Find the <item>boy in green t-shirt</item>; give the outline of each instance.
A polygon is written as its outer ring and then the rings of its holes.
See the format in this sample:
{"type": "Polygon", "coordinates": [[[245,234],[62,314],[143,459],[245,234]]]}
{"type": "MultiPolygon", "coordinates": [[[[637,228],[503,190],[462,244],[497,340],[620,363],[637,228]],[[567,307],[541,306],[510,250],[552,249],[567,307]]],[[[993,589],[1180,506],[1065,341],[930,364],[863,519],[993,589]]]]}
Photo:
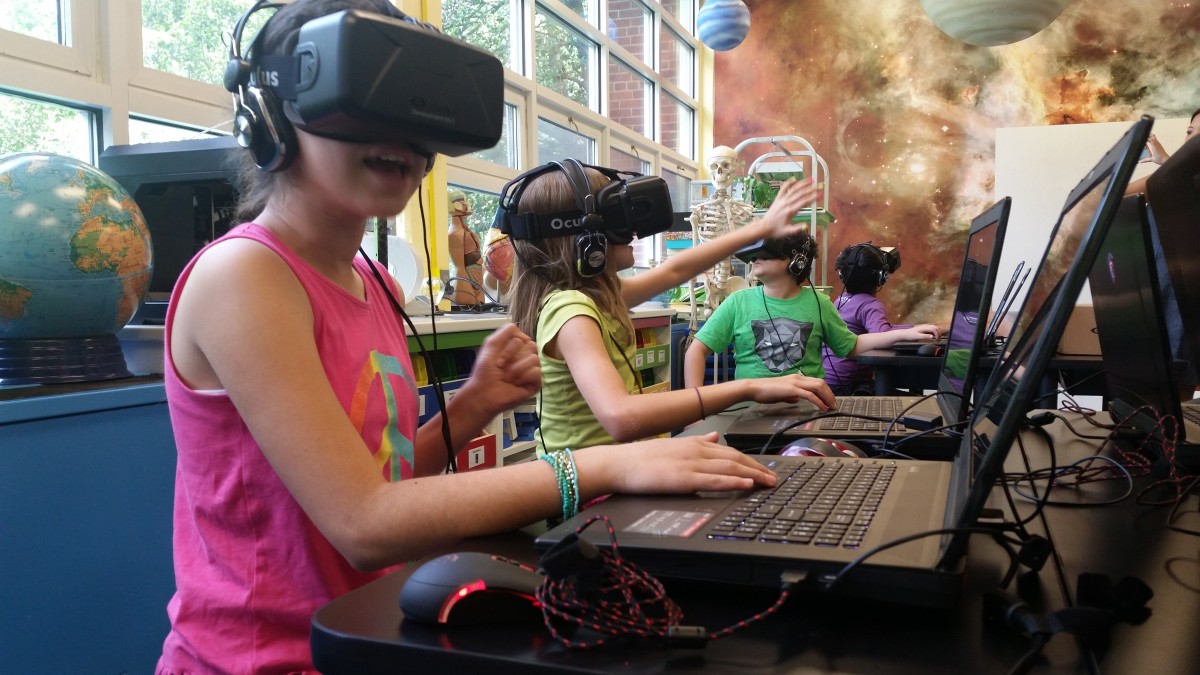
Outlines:
{"type": "Polygon", "coordinates": [[[684,366],[685,387],[702,386],[706,359],[715,351],[722,351],[733,341],[736,379],[767,377],[796,373],[824,379],[825,371],[821,363],[821,345],[827,345],[837,356],[850,357],[871,349],[888,348],[898,341],[938,338],[938,328],[928,324],[882,333],[856,335],[849,330],[829,298],[806,283],[816,253],[816,242],[806,232],[782,239],[766,240],[752,264],[752,271],[763,285],[736,292],[726,299],[700,329],[686,352],[684,366]]]}

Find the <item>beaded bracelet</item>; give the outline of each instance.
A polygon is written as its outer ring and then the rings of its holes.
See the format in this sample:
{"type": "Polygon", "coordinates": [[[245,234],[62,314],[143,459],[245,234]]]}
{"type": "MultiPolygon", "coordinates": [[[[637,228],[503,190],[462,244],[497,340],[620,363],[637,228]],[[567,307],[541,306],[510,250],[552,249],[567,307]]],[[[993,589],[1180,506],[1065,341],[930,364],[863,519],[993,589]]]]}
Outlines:
{"type": "Polygon", "coordinates": [[[562,500],[562,516],[564,520],[572,517],[578,513],[579,497],[578,476],[573,455],[569,449],[558,450],[541,456],[555,471],[559,490],[562,500]]]}

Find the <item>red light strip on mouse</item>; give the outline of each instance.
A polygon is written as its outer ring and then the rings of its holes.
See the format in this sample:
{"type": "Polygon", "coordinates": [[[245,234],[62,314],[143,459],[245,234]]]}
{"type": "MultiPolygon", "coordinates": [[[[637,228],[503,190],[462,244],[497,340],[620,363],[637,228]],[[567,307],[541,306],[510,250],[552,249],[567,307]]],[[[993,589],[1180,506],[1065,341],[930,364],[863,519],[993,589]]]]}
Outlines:
{"type": "Polygon", "coordinates": [[[464,584],[460,587],[446,599],[439,613],[438,620],[439,623],[447,623],[451,611],[457,602],[474,592],[486,590],[486,583],[481,579],[464,584]]]}

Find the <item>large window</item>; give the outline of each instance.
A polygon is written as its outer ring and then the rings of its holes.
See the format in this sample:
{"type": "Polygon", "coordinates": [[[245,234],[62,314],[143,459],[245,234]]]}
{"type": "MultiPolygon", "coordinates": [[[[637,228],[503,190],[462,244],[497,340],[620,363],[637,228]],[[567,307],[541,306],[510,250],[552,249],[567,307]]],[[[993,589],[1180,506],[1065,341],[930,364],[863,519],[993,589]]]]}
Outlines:
{"type": "Polygon", "coordinates": [[[608,0],[608,11],[607,34],[615,43],[643,61],[649,63],[651,39],[653,32],[653,14],[647,6],[637,0],[608,0]]]}
{"type": "MultiPolygon", "coordinates": [[[[246,0],[142,0],[142,41],[143,63],[147,67],[206,83],[220,85],[229,59],[230,34],[237,20],[252,4],[246,0]]],[[[254,13],[243,30],[241,49],[244,56],[257,32],[273,13],[273,8],[254,13]]]]}
{"type": "Polygon", "coordinates": [[[516,0],[444,0],[442,4],[442,28],[445,33],[470,43],[495,55],[508,69],[523,73],[520,41],[512,28],[519,25],[518,4],[516,0]]]}
{"type": "Polygon", "coordinates": [[[596,110],[597,70],[595,66],[599,46],[585,35],[539,5],[535,17],[535,27],[536,45],[535,54],[536,82],[590,109],[596,110]]]}
{"type": "Polygon", "coordinates": [[[15,95],[10,95],[0,91],[0,155],[21,152],[40,152],[67,156],[91,163],[95,156],[95,113],[85,110],[15,95]]]}
{"type": "Polygon", "coordinates": [[[608,72],[609,118],[649,138],[653,130],[652,111],[652,99],[653,85],[651,81],[615,57],[610,56],[608,72]]]}
{"type": "Polygon", "coordinates": [[[63,5],[64,0],[3,0],[0,4],[0,29],[12,31],[50,42],[61,44],[68,44],[66,25],[67,14],[63,5]]]}
{"type": "Polygon", "coordinates": [[[586,135],[557,123],[540,117],[538,123],[538,163],[543,163],[560,160],[566,158],[574,158],[587,163],[595,163],[595,141],[586,135]]]}
{"type": "MultiPolygon", "coordinates": [[[[443,0],[433,3],[392,0],[409,13],[497,56],[505,66],[505,104],[501,138],[494,147],[459,157],[443,157],[425,185],[424,204],[437,200],[452,184],[481,195],[494,195],[517,174],[545,161],[574,156],[591,163],[660,174],[666,166],[691,178],[696,175],[697,106],[695,65],[699,44],[693,33],[697,0],[443,0]],[[440,5],[441,16],[418,15],[440,5]]],[[[0,0],[0,152],[37,151],[67,155],[94,163],[107,145],[169,141],[230,132],[231,104],[222,82],[229,56],[231,31],[253,0],[0,0]]],[[[417,242],[423,229],[432,234],[433,252],[444,267],[445,209],[433,209],[424,224],[415,208],[397,217],[398,231],[417,242]]],[[[251,16],[240,37],[243,55],[275,9],[265,9],[251,16]]]]}

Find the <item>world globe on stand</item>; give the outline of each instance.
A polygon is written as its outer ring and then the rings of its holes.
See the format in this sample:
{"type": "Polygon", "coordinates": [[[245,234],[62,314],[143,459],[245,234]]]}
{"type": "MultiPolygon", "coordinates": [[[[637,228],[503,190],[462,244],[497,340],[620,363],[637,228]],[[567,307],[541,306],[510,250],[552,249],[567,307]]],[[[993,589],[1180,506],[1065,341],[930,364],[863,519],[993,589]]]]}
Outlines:
{"type": "Polygon", "coordinates": [[[144,217],[129,193],[114,179],[89,164],[68,157],[36,153],[21,153],[0,157],[0,384],[39,382],[68,382],[129,376],[116,334],[129,320],[148,290],[153,267],[151,238],[144,217]]]}

